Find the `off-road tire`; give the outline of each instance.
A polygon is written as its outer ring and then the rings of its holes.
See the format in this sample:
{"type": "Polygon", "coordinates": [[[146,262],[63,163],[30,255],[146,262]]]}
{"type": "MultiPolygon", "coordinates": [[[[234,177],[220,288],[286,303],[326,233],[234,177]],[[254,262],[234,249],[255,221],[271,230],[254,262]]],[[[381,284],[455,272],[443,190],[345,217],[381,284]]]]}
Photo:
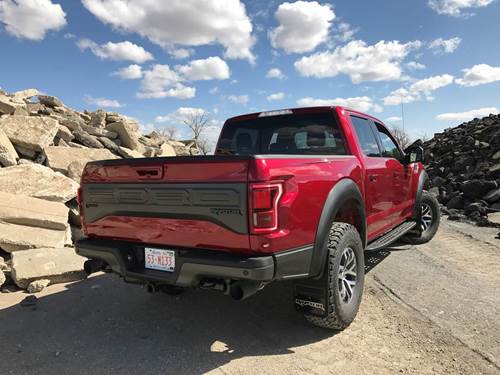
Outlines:
{"type": "Polygon", "coordinates": [[[439,227],[440,221],[440,211],[439,204],[435,196],[428,192],[428,191],[423,190],[419,210],[425,205],[431,209],[432,215],[432,221],[430,225],[426,230],[422,230],[420,221],[421,219],[421,212],[419,211],[419,216],[418,218],[417,229],[411,231],[407,234],[402,237],[403,241],[410,244],[423,244],[429,242],[435,235],[439,227]]]}
{"type": "Polygon", "coordinates": [[[362,297],[364,281],[364,255],[362,242],[360,236],[355,227],[349,224],[334,222],[331,227],[326,245],[328,251],[324,274],[322,280],[326,285],[327,293],[327,315],[322,317],[306,313],[304,315],[307,321],[319,327],[337,330],[342,330],[349,326],[354,319],[358,311],[362,297]],[[356,260],[356,282],[351,300],[347,303],[343,301],[340,295],[339,277],[339,273],[341,258],[346,248],[352,249],[356,260]]]}

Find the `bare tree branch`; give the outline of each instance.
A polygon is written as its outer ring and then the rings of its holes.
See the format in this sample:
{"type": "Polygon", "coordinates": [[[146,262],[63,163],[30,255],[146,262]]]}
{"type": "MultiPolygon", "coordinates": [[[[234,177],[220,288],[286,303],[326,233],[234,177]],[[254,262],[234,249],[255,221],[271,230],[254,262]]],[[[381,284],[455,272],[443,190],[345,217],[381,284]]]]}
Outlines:
{"type": "Polygon", "coordinates": [[[392,126],[390,130],[391,130],[391,133],[401,147],[404,149],[411,144],[411,139],[409,135],[403,128],[396,126],[392,126]]]}
{"type": "Polygon", "coordinates": [[[189,116],[184,122],[185,125],[188,126],[192,133],[193,138],[197,143],[200,139],[200,137],[203,132],[209,125],[209,118],[208,113],[204,112],[202,113],[194,113],[189,116]]]}
{"type": "Polygon", "coordinates": [[[177,138],[178,130],[175,126],[169,126],[169,127],[158,129],[156,129],[157,132],[164,137],[165,137],[170,140],[174,140],[177,138]]]}

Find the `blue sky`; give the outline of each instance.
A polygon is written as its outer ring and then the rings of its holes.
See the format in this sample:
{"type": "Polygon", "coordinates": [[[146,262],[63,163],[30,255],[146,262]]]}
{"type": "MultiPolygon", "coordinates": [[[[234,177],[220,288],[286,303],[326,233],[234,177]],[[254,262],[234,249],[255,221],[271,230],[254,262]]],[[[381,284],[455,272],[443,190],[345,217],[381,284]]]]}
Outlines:
{"type": "Polygon", "coordinates": [[[93,110],[101,106],[135,117],[148,129],[179,124],[187,113],[206,111],[212,120],[212,137],[224,119],[241,113],[316,104],[344,104],[370,113],[391,125],[401,125],[401,101],[404,102],[405,126],[413,136],[430,135],[475,116],[497,111],[500,107],[500,50],[497,39],[500,1],[491,0],[337,1],[305,1],[173,0],[169,1],[137,0],[0,0],[0,87],[9,92],[33,87],[60,98],[71,108],[93,110]]]}

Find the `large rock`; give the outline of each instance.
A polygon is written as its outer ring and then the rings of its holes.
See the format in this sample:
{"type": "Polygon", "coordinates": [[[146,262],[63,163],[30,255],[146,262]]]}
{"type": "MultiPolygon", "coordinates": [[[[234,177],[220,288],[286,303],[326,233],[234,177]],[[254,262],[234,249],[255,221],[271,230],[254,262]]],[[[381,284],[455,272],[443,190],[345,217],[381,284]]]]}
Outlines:
{"type": "Polygon", "coordinates": [[[9,115],[15,112],[16,106],[11,102],[10,98],[6,96],[0,95],[0,115],[3,114],[7,114],[9,115]]]}
{"type": "Polygon", "coordinates": [[[13,224],[2,222],[0,220],[0,248],[5,251],[10,253],[11,252],[35,248],[52,247],[63,247],[66,239],[66,230],[57,230],[13,224]]]}
{"type": "Polygon", "coordinates": [[[26,99],[28,99],[35,96],[37,96],[41,93],[36,89],[25,89],[27,90],[18,91],[13,93],[12,96],[13,100],[17,102],[21,103],[26,99]]]}
{"type": "Polygon", "coordinates": [[[51,284],[74,281],[85,278],[85,274],[83,270],[83,264],[86,259],[76,254],[73,248],[56,248],[55,249],[45,248],[36,249],[12,253],[12,277],[15,283],[22,288],[27,288],[29,284],[33,281],[41,279],[50,280],[51,284]]]}
{"type": "Polygon", "coordinates": [[[74,131],[73,134],[77,140],[78,141],[84,145],[88,147],[95,148],[103,148],[103,146],[96,137],[87,133],[83,131],[74,131]]]}
{"type": "Polygon", "coordinates": [[[106,112],[105,112],[101,110],[97,110],[97,111],[91,113],[90,116],[90,121],[89,125],[97,128],[101,128],[105,127],[106,123],[106,112]]]}
{"type": "Polygon", "coordinates": [[[6,166],[4,167],[12,166],[17,164],[17,160],[19,157],[11,142],[8,138],[6,134],[0,128],[0,166],[6,166]]]}
{"type": "Polygon", "coordinates": [[[44,152],[47,158],[47,165],[53,169],[61,172],[67,175],[69,165],[74,162],[77,161],[84,163],[91,161],[114,159],[119,158],[106,149],[101,149],[81,148],[49,146],[45,148],[44,152]]]}
{"type": "Polygon", "coordinates": [[[64,107],[64,105],[61,100],[60,100],[56,97],[52,96],[40,95],[38,95],[39,102],[44,105],[50,107],[64,107]]]}
{"type": "Polygon", "coordinates": [[[41,151],[53,142],[58,130],[58,124],[56,120],[51,118],[45,117],[21,116],[11,116],[6,118],[0,119],[0,129],[2,129],[14,145],[18,145],[24,148],[37,151],[41,151]]]}
{"type": "Polygon", "coordinates": [[[176,156],[176,152],[173,146],[168,143],[168,142],[164,142],[160,147],[160,152],[159,156],[166,157],[171,157],[176,156]]]}
{"type": "Polygon", "coordinates": [[[122,146],[132,149],[134,149],[140,152],[142,147],[139,141],[138,127],[137,123],[132,122],[128,121],[120,121],[107,125],[106,129],[113,132],[117,133],[119,138],[122,142],[122,146]]]}
{"type": "MultiPolygon", "coordinates": [[[[29,196],[57,202],[66,202],[74,198],[77,192],[78,184],[67,177],[44,166],[36,164],[25,164],[4,168],[0,168],[0,191],[8,193],[29,196]]],[[[70,148],[62,148],[68,150],[70,148]]]]}
{"type": "Polygon", "coordinates": [[[115,142],[110,139],[106,137],[98,137],[99,141],[104,145],[104,147],[118,154],[121,154],[121,152],[120,148],[115,142]]]}
{"type": "Polygon", "coordinates": [[[75,138],[71,132],[68,128],[62,125],[58,125],[58,130],[56,134],[57,137],[64,140],[65,142],[69,142],[71,141],[75,138]]]}
{"type": "Polygon", "coordinates": [[[120,150],[119,153],[123,158],[143,158],[144,156],[144,155],[134,150],[128,149],[130,148],[122,147],[120,145],[119,150],[120,150]]]}
{"type": "Polygon", "coordinates": [[[8,223],[15,224],[33,226],[57,230],[67,230],[68,213],[69,209],[62,203],[49,201],[31,197],[8,193],[0,192],[0,220],[8,223]]]}

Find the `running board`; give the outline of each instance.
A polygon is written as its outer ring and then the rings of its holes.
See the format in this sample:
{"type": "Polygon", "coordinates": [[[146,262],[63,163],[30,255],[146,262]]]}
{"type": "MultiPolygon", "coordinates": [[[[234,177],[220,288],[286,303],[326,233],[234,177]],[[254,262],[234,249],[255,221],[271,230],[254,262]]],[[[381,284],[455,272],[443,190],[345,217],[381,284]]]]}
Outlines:
{"type": "Polygon", "coordinates": [[[405,222],[385,234],[369,244],[365,250],[369,251],[373,251],[382,249],[386,247],[395,241],[416,226],[416,222],[410,221],[412,222],[405,222]]]}

